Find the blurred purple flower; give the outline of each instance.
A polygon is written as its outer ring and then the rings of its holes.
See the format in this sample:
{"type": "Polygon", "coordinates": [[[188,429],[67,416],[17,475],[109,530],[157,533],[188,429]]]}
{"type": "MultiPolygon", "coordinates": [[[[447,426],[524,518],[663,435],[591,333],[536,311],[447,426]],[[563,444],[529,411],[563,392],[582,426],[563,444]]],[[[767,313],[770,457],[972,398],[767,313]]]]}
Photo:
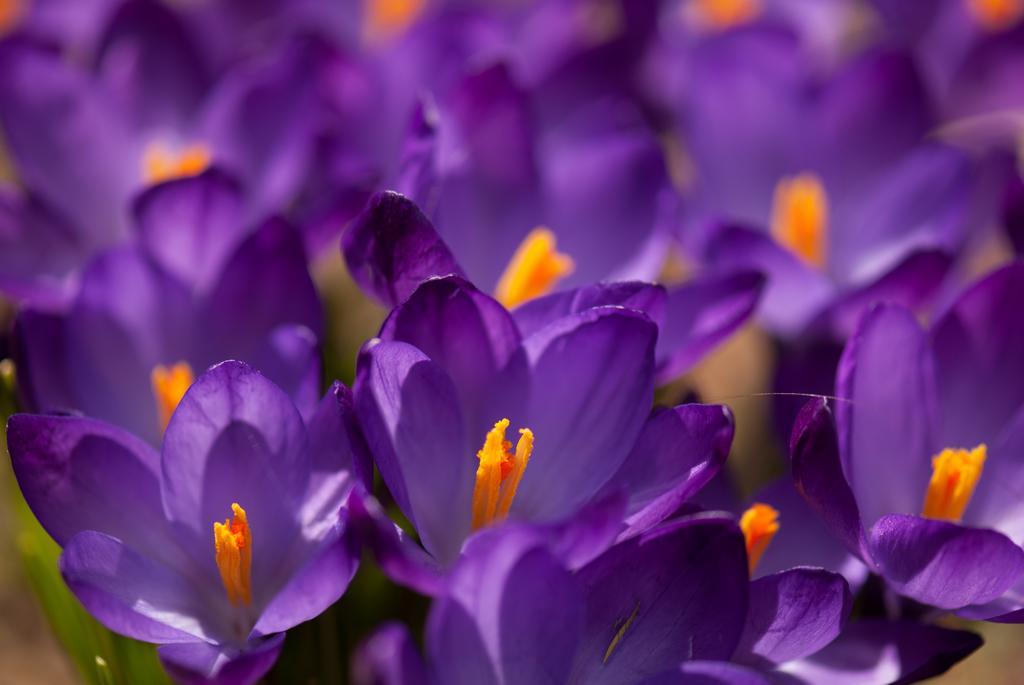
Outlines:
{"type": "Polygon", "coordinates": [[[794,430],[792,449],[794,477],[799,490],[844,544],[901,595],[971,618],[1012,622],[1023,621],[1024,533],[1021,528],[1021,470],[1019,460],[1024,438],[1024,390],[1019,381],[1024,373],[1024,322],[1018,300],[1024,289],[1024,264],[1013,263],[971,286],[925,333],[909,310],[893,305],[881,305],[867,313],[845,350],[838,374],[835,420],[823,400],[811,402],[803,411],[794,430]]]}
{"type": "Polygon", "coordinates": [[[321,306],[306,266],[306,256],[299,234],[281,219],[271,219],[257,226],[247,222],[239,188],[225,176],[213,169],[197,177],[170,182],[147,190],[135,204],[138,244],[113,248],[98,255],[84,268],[79,287],[66,310],[53,312],[26,306],[17,314],[15,334],[20,386],[28,406],[35,411],[76,410],[126,429],[157,445],[165,423],[192,378],[212,364],[233,357],[253,364],[289,393],[305,417],[315,409],[320,390],[319,336],[322,330],[321,306]],[[161,369],[178,373],[158,378],[161,369]]]}
{"type": "Polygon", "coordinates": [[[691,87],[680,109],[680,130],[692,168],[688,191],[688,215],[685,240],[715,267],[759,269],[769,277],[760,313],[763,321],[781,337],[797,337],[812,327],[838,338],[848,335],[864,307],[885,299],[917,308],[929,302],[978,215],[971,162],[961,151],[922,140],[936,122],[923,85],[908,55],[875,49],[858,56],[824,81],[812,71],[803,46],[791,33],[759,25],[709,39],[691,58],[691,87]]]}
{"type": "Polygon", "coordinates": [[[0,286],[16,296],[34,301],[60,301],[70,289],[77,269],[95,252],[130,238],[129,208],[134,194],[153,183],[197,174],[214,164],[240,180],[245,192],[249,220],[288,211],[303,229],[311,252],[336,234],[362,205],[375,180],[367,164],[346,157],[337,138],[346,121],[327,116],[326,93],[353,66],[339,53],[318,40],[295,39],[250,64],[242,64],[217,79],[183,19],[159,2],[124,2],[111,17],[90,64],[84,66],[46,45],[22,36],[0,43],[0,118],[17,178],[24,189],[5,188],[0,199],[3,257],[0,261],[0,286]],[[302,194],[319,181],[322,193],[302,194]]]}
{"type": "Polygon", "coordinates": [[[355,454],[350,432],[350,401],[344,387],[335,385],[306,424],[283,390],[243,363],[226,361],[201,376],[183,398],[166,431],[161,452],[118,426],[87,418],[18,414],[9,419],[7,436],[14,470],[28,505],[63,550],[59,566],[68,586],[89,612],[114,632],[158,645],[165,668],[181,682],[217,685],[239,685],[256,682],[276,661],[286,630],[316,616],[340,597],[356,569],[359,559],[340,504],[352,485],[355,454]]]}
{"type": "MultiPolygon", "coordinates": [[[[532,258],[513,260],[509,273],[517,279],[515,302],[508,304],[524,336],[557,317],[597,306],[617,306],[640,310],[658,325],[656,356],[658,382],[668,381],[687,370],[746,321],[760,297],[762,278],[750,272],[703,278],[670,288],[639,282],[586,285],[545,295],[553,286],[548,279],[551,264],[560,258],[550,246],[543,246],[532,258]]],[[[387,192],[376,195],[343,237],[343,250],[350,272],[363,289],[391,307],[408,298],[421,282],[432,277],[452,274],[464,276],[466,272],[431,223],[411,201],[396,193],[387,192]]]]}

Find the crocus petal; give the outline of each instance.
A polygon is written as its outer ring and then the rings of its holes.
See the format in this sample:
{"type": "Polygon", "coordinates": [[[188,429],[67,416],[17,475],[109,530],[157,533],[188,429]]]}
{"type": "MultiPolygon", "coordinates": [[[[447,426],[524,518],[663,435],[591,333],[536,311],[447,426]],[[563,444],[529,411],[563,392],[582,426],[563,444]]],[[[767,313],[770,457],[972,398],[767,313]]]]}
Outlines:
{"type": "Polygon", "coordinates": [[[823,146],[820,150],[821,164],[834,168],[834,181],[850,187],[875,180],[878,170],[892,164],[915,145],[932,124],[926,90],[911,56],[907,53],[888,50],[868,51],[852,62],[828,83],[818,104],[814,123],[823,146]]]}
{"type": "Polygon", "coordinates": [[[758,274],[741,272],[722,276],[707,276],[669,290],[666,306],[665,323],[661,327],[655,353],[658,363],[657,380],[661,383],[667,382],[688,370],[742,325],[754,312],[765,286],[765,278],[758,274]]]}
{"type": "Polygon", "coordinates": [[[203,351],[210,356],[206,363],[211,364],[226,358],[245,358],[276,328],[285,323],[301,324],[319,336],[323,329],[323,313],[315,288],[306,266],[306,257],[300,234],[293,227],[278,219],[270,219],[258,231],[243,242],[224,267],[205,304],[204,313],[206,324],[203,351]]]}
{"type": "Polygon", "coordinates": [[[414,540],[389,518],[378,502],[358,485],[351,491],[346,504],[349,524],[357,531],[360,543],[373,553],[376,563],[391,580],[424,595],[433,596],[441,592],[443,585],[443,572],[435,560],[414,540]]]}
{"type": "Polygon", "coordinates": [[[951,254],[945,251],[923,250],[911,254],[885,274],[865,285],[843,294],[818,316],[815,327],[819,326],[836,334],[842,339],[851,337],[862,315],[870,306],[880,302],[899,304],[917,312],[932,301],[952,263],[951,254]]]}
{"type": "Polygon", "coordinates": [[[361,215],[356,219],[343,236],[343,251],[349,271],[362,289],[390,307],[405,300],[421,282],[432,276],[453,274],[463,275],[462,270],[430,222],[413,202],[398,193],[384,192],[372,197],[361,215]]]}
{"type": "Polygon", "coordinates": [[[394,309],[381,328],[380,339],[406,342],[415,346],[448,374],[458,393],[466,429],[481,442],[494,422],[504,417],[513,418],[520,414],[527,390],[525,354],[520,346],[520,335],[515,323],[505,308],[495,300],[458,276],[431,279],[421,284],[406,301],[394,309]]]}
{"type": "Polygon", "coordinates": [[[586,608],[585,633],[574,667],[573,683],[619,683],[653,675],[689,659],[729,659],[738,643],[747,609],[747,569],[742,535],[730,519],[696,517],[679,520],[619,544],[577,573],[585,593],[586,608]]]}
{"type": "Polygon", "coordinates": [[[237,69],[221,80],[215,92],[207,99],[199,128],[201,135],[212,145],[214,162],[242,181],[253,204],[250,208],[251,216],[259,217],[282,210],[295,197],[305,169],[312,155],[314,128],[317,112],[316,76],[322,68],[323,50],[314,40],[289,42],[268,60],[237,69]]]}
{"type": "Polygon", "coordinates": [[[18,368],[19,393],[27,409],[39,412],[51,412],[61,409],[67,411],[75,405],[66,372],[67,346],[66,321],[62,313],[55,314],[26,307],[16,314],[13,330],[14,358],[18,368]]]}
{"type": "Polygon", "coordinates": [[[824,274],[801,261],[798,257],[763,233],[752,229],[728,225],[717,232],[708,247],[708,261],[714,268],[730,271],[756,271],[764,274],[767,279],[760,302],[759,315],[769,328],[784,336],[796,335],[834,296],[834,287],[824,274]]]}
{"type": "Polygon", "coordinates": [[[565,516],[591,498],[618,469],[632,447],[648,413],[653,392],[653,351],[657,333],[656,325],[640,312],[611,307],[586,310],[555,322],[524,341],[533,379],[527,412],[521,424],[534,432],[535,447],[512,508],[512,515],[551,519],[565,516]]]}
{"type": "Polygon", "coordinates": [[[315,525],[317,522],[330,520],[332,525],[342,503],[356,482],[368,489],[372,484],[373,468],[371,458],[355,416],[354,401],[351,391],[342,384],[336,381],[318,404],[316,410],[307,425],[310,445],[311,471],[307,493],[304,499],[304,521],[315,525]]]}
{"type": "Polygon", "coordinates": [[[558,248],[573,258],[576,268],[566,280],[566,285],[577,285],[603,279],[613,280],[654,279],[665,256],[663,251],[652,259],[642,258],[650,243],[661,245],[661,206],[658,197],[670,187],[662,147],[649,128],[626,102],[604,101],[581,110],[546,134],[540,155],[544,175],[547,210],[544,221],[558,235],[558,248]]]}
{"type": "Polygon", "coordinates": [[[930,458],[943,446],[932,443],[936,422],[934,402],[934,367],[926,335],[910,311],[897,306],[880,305],[866,314],[844,351],[837,374],[836,394],[845,400],[837,404],[836,414],[845,474],[856,497],[866,526],[886,513],[919,513],[931,474],[930,458]]]}
{"type": "Polygon", "coordinates": [[[1024,453],[1024,406],[1022,406],[996,439],[989,446],[982,476],[964,514],[964,523],[975,527],[996,529],[1018,544],[1024,544],[1024,469],[1021,464],[1024,453]]]}
{"type": "MultiPolygon", "coordinates": [[[[514,80],[506,64],[496,63],[467,75],[453,89],[451,97],[439,103],[440,130],[438,160],[445,170],[439,175],[430,215],[441,236],[452,249],[471,280],[487,290],[493,288],[515,250],[531,229],[543,223],[540,181],[534,157],[535,142],[528,95],[514,80]]],[[[551,226],[557,236],[559,226],[551,226]]]]}
{"type": "Polygon", "coordinates": [[[233,502],[245,509],[254,540],[252,575],[253,597],[256,606],[269,600],[283,581],[282,570],[291,560],[285,557],[298,536],[299,499],[306,493],[310,470],[306,431],[297,410],[282,390],[246,364],[230,360],[212,368],[197,379],[180,402],[165,432],[162,456],[162,489],[164,506],[170,519],[181,528],[183,541],[196,561],[215,578],[212,524],[231,515],[233,502]]]}
{"type": "Polygon", "coordinates": [[[755,666],[776,665],[812,654],[831,642],[840,634],[850,613],[852,600],[849,588],[842,576],[820,569],[796,568],[758,579],[751,583],[749,606],[744,634],[733,660],[755,666]]]}
{"type": "Polygon", "coordinates": [[[854,554],[869,564],[870,556],[866,550],[866,536],[857,502],[843,472],[834,419],[825,399],[814,399],[805,404],[795,421],[790,446],[793,478],[797,490],[836,537],[854,554]]]}
{"type": "Polygon", "coordinates": [[[982,643],[981,637],[971,632],[954,630],[908,621],[890,621],[866,619],[856,622],[843,631],[839,638],[817,653],[803,660],[785,664],[781,670],[796,677],[801,684],[827,683],[838,685],[904,685],[940,675],[980,647],[982,643]]]}
{"type": "Polygon", "coordinates": [[[767,504],[775,508],[779,513],[780,528],[757,564],[754,576],[759,577],[772,574],[799,566],[814,566],[842,574],[853,589],[859,588],[868,575],[867,569],[843,544],[829,529],[820,517],[798,492],[791,476],[785,475],[754,494],[749,500],[767,504]]]}
{"type": "Polygon", "coordinates": [[[570,671],[583,617],[579,589],[570,573],[542,546],[537,545],[531,535],[519,535],[518,531],[507,530],[501,543],[477,547],[475,553],[466,553],[453,571],[447,591],[432,611],[428,624],[428,645],[434,662],[445,672],[456,669],[448,667],[451,662],[472,661],[474,657],[465,653],[457,660],[447,651],[459,643],[462,635],[453,630],[468,616],[499,678],[496,682],[518,685],[541,682],[564,683],[570,671]],[[541,622],[536,621],[539,611],[547,618],[541,622]]]}
{"type": "Polygon", "coordinates": [[[355,385],[356,406],[367,440],[383,479],[399,507],[413,523],[428,551],[444,563],[454,559],[470,530],[475,466],[474,454],[466,448],[464,426],[455,389],[447,374],[417,349],[405,343],[374,340],[368,343],[360,354],[355,385]]]}
{"type": "Polygon", "coordinates": [[[646,530],[674,513],[717,474],[731,449],[734,427],[732,414],[726,406],[692,404],[656,409],[648,419],[629,455],[605,488],[623,488],[629,495],[629,510],[627,536],[646,530]]]}
{"type": "Polygon", "coordinates": [[[426,667],[408,630],[403,624],[396,622],[389,622],[382,625],[358,647],[353,657],[352,678],[356,685],[419,685],[430,682],[426,667]]]}
{"type": "Polygon", "coordinates": [[[1024,375],[1024,316],[1019,305],[1020,292],[1024,292],[1024,263],[1017,262],[1001,269],[969,288],[936,323],[932,332],[942,413],[941,433],[946,446],[968,447],[994,441],[999,432],[1024,402],[1024,387],[1016,381],[1024,375]]]}
{"type": "Polygon", "coordinates": [[[159,479],[159,456],[152,447],[126,431],[110,424],[80,417],[15,414],[8,421],[7,442],[15,474],[22,493],[35,515],[58,544],[63,545],[75,534],[84,530],[95,530],[117,537],[141,552],[160,558],[159,550],[165,543],[161,534],[168,531],[160,502],[159,479]]]}
{"type": "Polygon", "coordinates": [[[81,235],[95,248],[111,244],[127,232],[127,196],[138,181],[132,164],[111,164],[109,160],[131,160],[135,154],[124,132],[124,122],[88,80],[87,75],[56,53],[42,50],[26,42],[8,41],[0,52],[0,69],[5,76],[0,87],[0,117],[9,151],[16,165],[21,182],[38,194],[62,215],[75,222],[81,235]]]}
{"type": "Polygon", "coordinates": [[[137,250],[127,246],[106,251],[93,260],[83,274],[78,296],[67,317],[64,374],[74,408],[92,416],[123,426],[154,444],[159,444],[160,429],[150,376],[155,365],[190,360],[192,328],[195,323],[188,291],[137,250]]]}
{"type": "Polygon", "coordinates": [[[109,20],[97,52],[97,72],[103,87],[107,89],[119,109],[128,115],[136,129],[158,132],[187,130],[206,88],[207,76],[198,49],[179,15],[164,5],[145,2],[124,2],[109,20]]]}
{"type": "Polygon", "coordinates": [[[139,241],[147,253],[169,273],[201,292],[207,291],[213,284],[227,260],[249,231],[243,219],[243,207],[241,193],[236,183],[220,171],[210,170],[198,176],[174,180],[149,188],[135,199],[134,211],[139,241]]]}
{"type": "Polygon", "coordinates": [[[685,662],[675,670],[657,675],[641,681],[640,685],[770,685],[770,681],[758,671],[734,664],[722,661],[704,661],[696,660],[685,662]]]}
{"type": "Polygon", "coordinates": [[[626,503],[626,497],[618,492],[612,492],[585,506],[566,520],[553,523],[536,523],[511,521],[497,527],[487,528],[468,539],[463,548],[463,555],[479,553],[480,548],[501,544],[506,537],[513,535],[522,540],[531,539],[544,546],[569,570],[578,570],[607,550],[621,533],[626,503]]]}
{"type": "Polygon", "coordinates": [[[994,600],[1011,587],[1024,573],[1024,550],[1000,533],[984,529],[975,529],[948,522],[904,515],[890,515],[882,518],[872,528],[869,541],[871,552],[880,572],[891,586],[899,592],[920,602],[946,609],[953,609],[994,600]]]}
{"type": "Polygon", "coordinates": [[[212,601],[182,575],[136,551],[109,535],[88,530],[79,533],[68,541],[60,558],[60,570],[68,586],[89,613],[114,632],[144,641],[162,643],[191,641],[196,638],[205,639],[227,634],[212,618],[216,607],[226,606],[226,601],[212,601]]]}
{"type": "Polygon", "coordinates": [[[246,361],[272,381],[288,394],[304,419],[309,420],[315,411],[320,399],[320,390],[322,374],[321,347],[314,332],[302,324],[282,324],[268,333],[261,343],[246,356],[246,361]]]}
{"type": "Polygon", "coordinates": [[[50,208],[38,197],[0,183],[0,289],[8,296],[20,301],[48,307],[58,306],[69,299],[72,274],[85,261],[89,247],[76,232],[74,226],[50,208]]]}
{"type": "Polygon", "coordinates": [[[253,631],[253,635],[267,635],[285,631],[296,625],[316,617],[339,599],[347,588],[358,567],[359,553],[356,537],[343,519],[313,553],[307,562],[293,574],[287,584],[270,602],[259,618],[253,631]]]}
{"type": "Polygon", "coordinates": [[[964,238],[971,219],[972,170],[962,152],[936,145],[921,148],[908,155],[880,178],[871,192],[858,198],[856,205],[847,209],[837,208],[836,222],[847,223],[856,230],[835,230],[830,233],[829,271],[838,282],[846,286],[867,282],[889,271],[915,251],[942,250],[953,253],[964,238]]]}
{"type": "Polygon", "coordinates": [[[557,319],[592,308],[607,306],[619,306],[645,313],[650,319],[661,326],[665,321],[666,293],[664,286],[640,281],[619,282],[591,284],[572,289],[560,291],[530,300],[515,308],[512,314],[523,337],[530,336],[557,319]]]}
{"type": "Polygon", "coordinates": [[[158,651],[162,664],[169,674],[181,685],[253,685],[268,672],[276,661],[283,646],[285,636],[281,634],[260,642],[243,650],[201,642],[192,642],[160,646],[158,651]]]}

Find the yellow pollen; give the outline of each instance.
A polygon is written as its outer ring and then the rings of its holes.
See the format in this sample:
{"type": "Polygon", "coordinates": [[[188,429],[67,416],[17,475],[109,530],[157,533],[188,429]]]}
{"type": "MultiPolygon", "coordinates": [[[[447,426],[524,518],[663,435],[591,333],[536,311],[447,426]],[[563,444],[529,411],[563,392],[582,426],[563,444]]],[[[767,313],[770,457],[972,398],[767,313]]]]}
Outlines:
{"type": "Polygon", "coordinates": [[[476,530],[507,518],[513,500],[532,453],[535,437],[530,429],[520,429],[520,437],[513,453],[511,443],[504,438],[510,422],[503,418],[488,432],[483,446],[477,454],[479,462],[473,496],[472,527],[476,530]]]}
{"type": "Polygon", "coordinates": [[[245,511],[238,503],[233,503],[231,507],[233,515],[231,519],[225,519],[224,523],[214,522],[215,557],[222,581],[230,602],[235,606],[251,603],[252,538],[245,511]]]}
{"type": "Polygon", "coordinates": [[[761,11],[760,0],[693,0],[693,4],[699,17],[703,23],[713,28],[721,30],[731,28],[750,21],[756,18],[761,11]]]}
{"type": "Polygon", "coordinates": [[[570,274],[574,268],[574,262],[570,257],[556,251],[556,238],[548,228],[539,227],[532,230],[518,247],[498,282],[494,296],[509,309],[529,300],[546,294],[552,290],[559,280],[570,274]]]}
{"type": "Polygon", "coordinates": [[[146,146],[143,156],[143,178],[148,183],[153,184],[175,179],[190,177],[200,174],[210,166],[211,160],[211,154],[208,148],[200,143],[190,145],[178,151],[173,150],[161,143],[152,143],[146,146]]]}
{"type": "Polygon", "coordinates": [[[775,188],[771,221],[771,231],[775,240],[812,266],[819,268],[824,266],[826,255],[826,242],[828,226],[828,206],[826,190],[818,176],[812,173],[803,173],[780,180],[775,188]]]}
{"type": "Polygon", "coordinates": [[[1000,31],[1013,27],[1024,15],[1024,0],[966,0],[968,9],[977,22],[985,29],[991,31],[1000,31]]]}
{"type": "Polygon", "coordinates": [[[740,521],[740,527],[745,540],[749,569],[751,575],[770,543],[779,530],[779,512],[769,505],[762,503],[755,503],[742,514],[740,521]]]}
{"type": "Polygon", "coordinates": [[[971,450],[947,448],[932,459],[933,472],[928,487],[922,512],[924,517],[955,522],[959,522],[974,492],[981,475],[987,455],[987,448],[985,444],[981,444],[971,450]]]}
{"type": "Polygon", "coordinates": [[[175,409],[194,380],[192,369],[187,362],[179,362],[171,366],[158,365],[151,371],[151,384],[156,402],[161,431],[165,430],[175,409]]]}
{"type": "Polygon", "coordinates": [[[0,36],[4,36],[14,30],[25,14],[28,4],[26,0],[0,0],[0,36]]]}
{"type": "Polygon", "coordinates": [[[426,6],[426,0],[366,0],[365,31],[368,38],[372,40],[399,34],[411,25],[422,13],[426,6]]]}

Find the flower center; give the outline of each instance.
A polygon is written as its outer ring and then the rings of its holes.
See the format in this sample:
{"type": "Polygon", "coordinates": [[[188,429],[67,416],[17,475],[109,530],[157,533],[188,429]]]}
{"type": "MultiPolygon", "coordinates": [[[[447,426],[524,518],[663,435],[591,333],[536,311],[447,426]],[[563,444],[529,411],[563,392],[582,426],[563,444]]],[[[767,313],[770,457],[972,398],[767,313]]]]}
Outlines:
{"type": "Polygon", "coordinates": [[[426,0],[368,0],[365,7],[365,33],[371,40],[378,39],[399,34],[414,22],[426,7],[426,0]]]}
{"type": "Polygon", "coordinates": [[[507,518],[514,497],[533,450],[534,439],[532,431],[528,428],[520,429],[520,437],[513,453],[511,441],[504,439],[510,421],[502,418],[488,433],[483,446],[477,455],[479,461],[473,497],[472,528],[476,530],[507,518]]]}
{"type": "Polygon", "coordinates": [[[932,459],[933,470],[922,511],[924,517],[955,522],[959,522],[972,497],[982,472],[987,455],[987,448],[985,444],[981,444],[971,450],[947,448],[932,459]]]}
{"type": "Polygon", "coordinates": [[[760,0],[693,0],[693,5],[700,20],[709,27],[721,30],[733,27],[755,19],[760,12],[760,0]]]}
{"type": "Polygon", "coordinates": [[[740,521],[740,527],[744,536],[750,573],[752,574],[770,543],[780,528],[778,510],[764,503],[755,503],[742,514],[740,521]]]}
{"type": "Polygon", "coordinates": [[[28,3],[27,0],[0,0],[0,37],[1,37],[13,31],[26,13],[28,3]]]}
{"type": "Polygon", "coordinates": [[[813,267],[819,268],[824,267],[828,224],[828,205],[826,191],[819,177],[812,173],[802,173],[792,177],[782,178],[775,187],[771,221],[771,231],[774,239],[813,267]]]}
{"type": "Polygon", "coordinates": [[[1024,14],[1024,0],[966,0],[968,10],[982,27],[990,31],[999,31],[1007,29],[1016,24],[1024,14]]]}
{"type": "Polygon", "coordinates": [[[216,561],[222,581],[230,602],[234,605],[251,604],[251,589],[252,538],[245,511],[238,503],[232,503],[231,507],[233,515],[231,519],[225,519],[224,523],[217,522],[213,523],[216,561]]]}
{"type": "Polygon", "coordinates": [[[195,176],[203,172],[211,165],[211,151],[203,144],[196,143],[178,150],[170,148],[162,143],[155,142],[147,145],[143,153],[142,172],[144,180],[149,184],[153,184],[175,179],[195,176]]]}
{"type": "Polygon", "coordinates": [[[574,268],[574,262],[570,257],[556,251],[556,238],[548,228],[538,227],[530,232],[516,250],[498,282],[494,295],[506,308],[513,308],[526,301],[546,294],[552,290],[559,280],[570,274],[574,268]]]}
{"type": "Polygon", "coordinates": [[[194,380],[192,369],[188,363],[183,361],[170,366],[158,365],[151,371],[151,383],[154,396],[156,401],[161,431],[165,430],[175,409],[194,380]]]}

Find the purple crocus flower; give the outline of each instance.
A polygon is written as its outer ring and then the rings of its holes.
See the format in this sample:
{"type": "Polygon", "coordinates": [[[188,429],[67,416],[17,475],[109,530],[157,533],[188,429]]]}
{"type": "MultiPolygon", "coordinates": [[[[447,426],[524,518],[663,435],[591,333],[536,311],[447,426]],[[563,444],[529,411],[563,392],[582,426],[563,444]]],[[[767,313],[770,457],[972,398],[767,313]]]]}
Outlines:
{"type": "Polygon", "coordinates": [[[163,3],[135,0],[123,3],[114,11],[86,65],[75,62],[46,45],[22,36],[0,43],[0,120],[16,174],[24,189],[3,188],[0,194],[0,224],[3,228],[0,286],[16,296],[38,302],[60,302],[72,290],[76,270],[95,252],[130,238],[130,199],[148,184],[194,175],[215,164],[229,172],[243,184],[250,220],[291,209],[307,232],[308,247],[321,247],[329,217],[335,219],[334,235],[365,201],[368,172],[357,164],[342,164],[340,152],[324,162],[313,155],[319,136],[331,136],[324,124],[323,101],[331,77],[343,71],[342,57],[318,41],[295,39],[258,62],[240,65],[216,80],[184,21],[163,3]],[[313,201],[302,196],[303,182],[329,177],[336,190],[313,201]]]}
{"type": "Polygon", "coordinates": [[[1024,5],[1016,0],[940,0],[928,3],[903,3],[898,0],[871,0],[879,15],[881,29],[888,39],[906,45],[913,50],[928,81],[930,89],[941,105],[945,119],[953,121],[985,115],[999,117],[1024,107],[1024,99],[1021,95],[1020,65],[1024,55],[1021,42],[1024,37],[1024,5]]]}
{"type": "Polygon", "coordinates": [[[800,568],[749,582],[742,535],[731,520],[701,515],[664,524],[636,538],[618,544],[574,573],[568,572],[551,550],[523,531],[506,529],[477,539],[468,548],[429,614],[426,636],[427,659],[425,664],[402,626],[392,624],[375,633],[358,654],[354,673],[356,682],[389,685],[434,682],[446,685],[503,683],[509,685],[543,682],[555,684],[720,683],[725,685],[840,682],[799,676],[809,669],[807,655],[827,655],[815,664],[818,673],[871,675],[867,667],[873,658],[896,668],[896,677],[863,678],[859,683],[889,683],[901,675],[915,675],[904,682],[941,672],[980,644],[974,635],[939,629],[874,632],[875,646],[853,654],[840,648],[820,651],[837,637],[849,611],[850,597],[843,578],[819,569],[800,568]],[[917,658],[901,668],[885,650],[899,638],[917,658]]]}
{"type": "Polygon", "coordinates": [[[1024,438],[1024,391],[1018,381],[1024,371],[1024,322],[1018,300],[1024,289],[1024,264],[1014,263],[970,286],[925,332],[909,310],[893,305],[879,306],[868,312],[844,351],[837,377],[837,391],[844,400],[836,405],[834,424],[826,403],[817,400],[805,407],[793,432],[793,475],[798,488],[842,542],[898,594],[972,618],[1014,622],[1024,620],[1024,555],[1020,511],[1020,454],[1024,438]]]}
{"type": "MultiPolygon", "coordinates": [[[[544,295],[553,286],[551,276],[564,259],[542,238],[536,249],[516,256],[506,273],[505,285],[496,294],[514,306],[516,321],[526,335],[555,317],[595,306],[623,306],[644,311],[659,327],[656,351],[657,381],[667,381],[684,372],[747,320],[757,302],[763,281],[759,275],[748,272],[697,279],[687,284],[667,289],[642,282],[589,285],[544,295]]],[[[377,193],[343,237],[343,251],[351,273],[363,289],[391,307],[404,301],[425,278],[455,274],[463,277],[467,272],[430,222],[411,201],[395,192],[377,193]]]]}
{"type": "Polygon", "coordinates": [[[804,335],[810,327],[829,336],[846,337],[864,306],[883,299],[918,307],[929,302],[976,216],[970,163],[963,153],[942,144],[921,142],[936,121],[911,58],[902,53],[880,50],[865,52],[824,80],[812,71],[802,43],[791,33],[761,25],[711,38],[690,58],[691,86],[680,113],[680,130],[692,163],[693,176],[688,191],[688,244],[720,268],[758,268],[769,277],[760,312],[763,322],[783,339],[804,335]]]}
{"type": "MultiPolygon", "coordinates": [[[[564,539],[572,557],[590,557],[618,535],[634,535],[669,516],[717,472],[729,449],[733,431],[731,415],[722,405],[684,405],[651,413],[657,326],[645,313],[629,305],[655,307],[664,303],[664,291],[655,285],[629,284],[593,287],[542,318],[518,320],[500,304],[458,276],[429,279],[389,315],[380,332],[360,353],[354,390],[360,422],[384,483],[419,535],[426,553],[402,539],[379,543],[381,563],[394,578],[427,593],[435,591],[437,578],[454,562],[471,533],[508,519],[542,522],[553,537],[564,539]]],[[[392,524],[376,517],[384,537],[395,535],[392,524]]]]}
{"type": "Polygon", "coordinates": [[[287,629],[316,616],[340,597],[357,568],[358,558],[340,506],[353,481],[354,453],[350,397],[345,387],[335,385],[307,423],[281,389],[244,363],[229,360],[201,375],[182,400],[167,428],[160,452],[119,426],[83,417],[16,414],[8,422],[7,439],[18,484],[34,514],[63,549],[59,566],[68,586],[89,612],[114,632],[158,645],[163,664],[181,683],[238,685],[256,682],[276,660],[287,629]]]}
{"type": "Polygon", "coordinates": [[[87,264],[75,296],[66,310],[53,312],[26,306],[18,314],[15,333],[20,385],[27,405],[35,411],[76,410],[126,429],[156,445],[172,411],[196,373],[225,358],[240,358],[255,365],[290,394],[305,417],[314,410],[320,394],[319,335],[322,329],[322,310],[306,265],[306,256],[299,233],[282,220],[272,219],[255,226],[246,221],[242,195],[235,183],[214,169],[197,177],[170,182],[150,189],[135,204],[138,244],[106,250],[87,264]]]}

